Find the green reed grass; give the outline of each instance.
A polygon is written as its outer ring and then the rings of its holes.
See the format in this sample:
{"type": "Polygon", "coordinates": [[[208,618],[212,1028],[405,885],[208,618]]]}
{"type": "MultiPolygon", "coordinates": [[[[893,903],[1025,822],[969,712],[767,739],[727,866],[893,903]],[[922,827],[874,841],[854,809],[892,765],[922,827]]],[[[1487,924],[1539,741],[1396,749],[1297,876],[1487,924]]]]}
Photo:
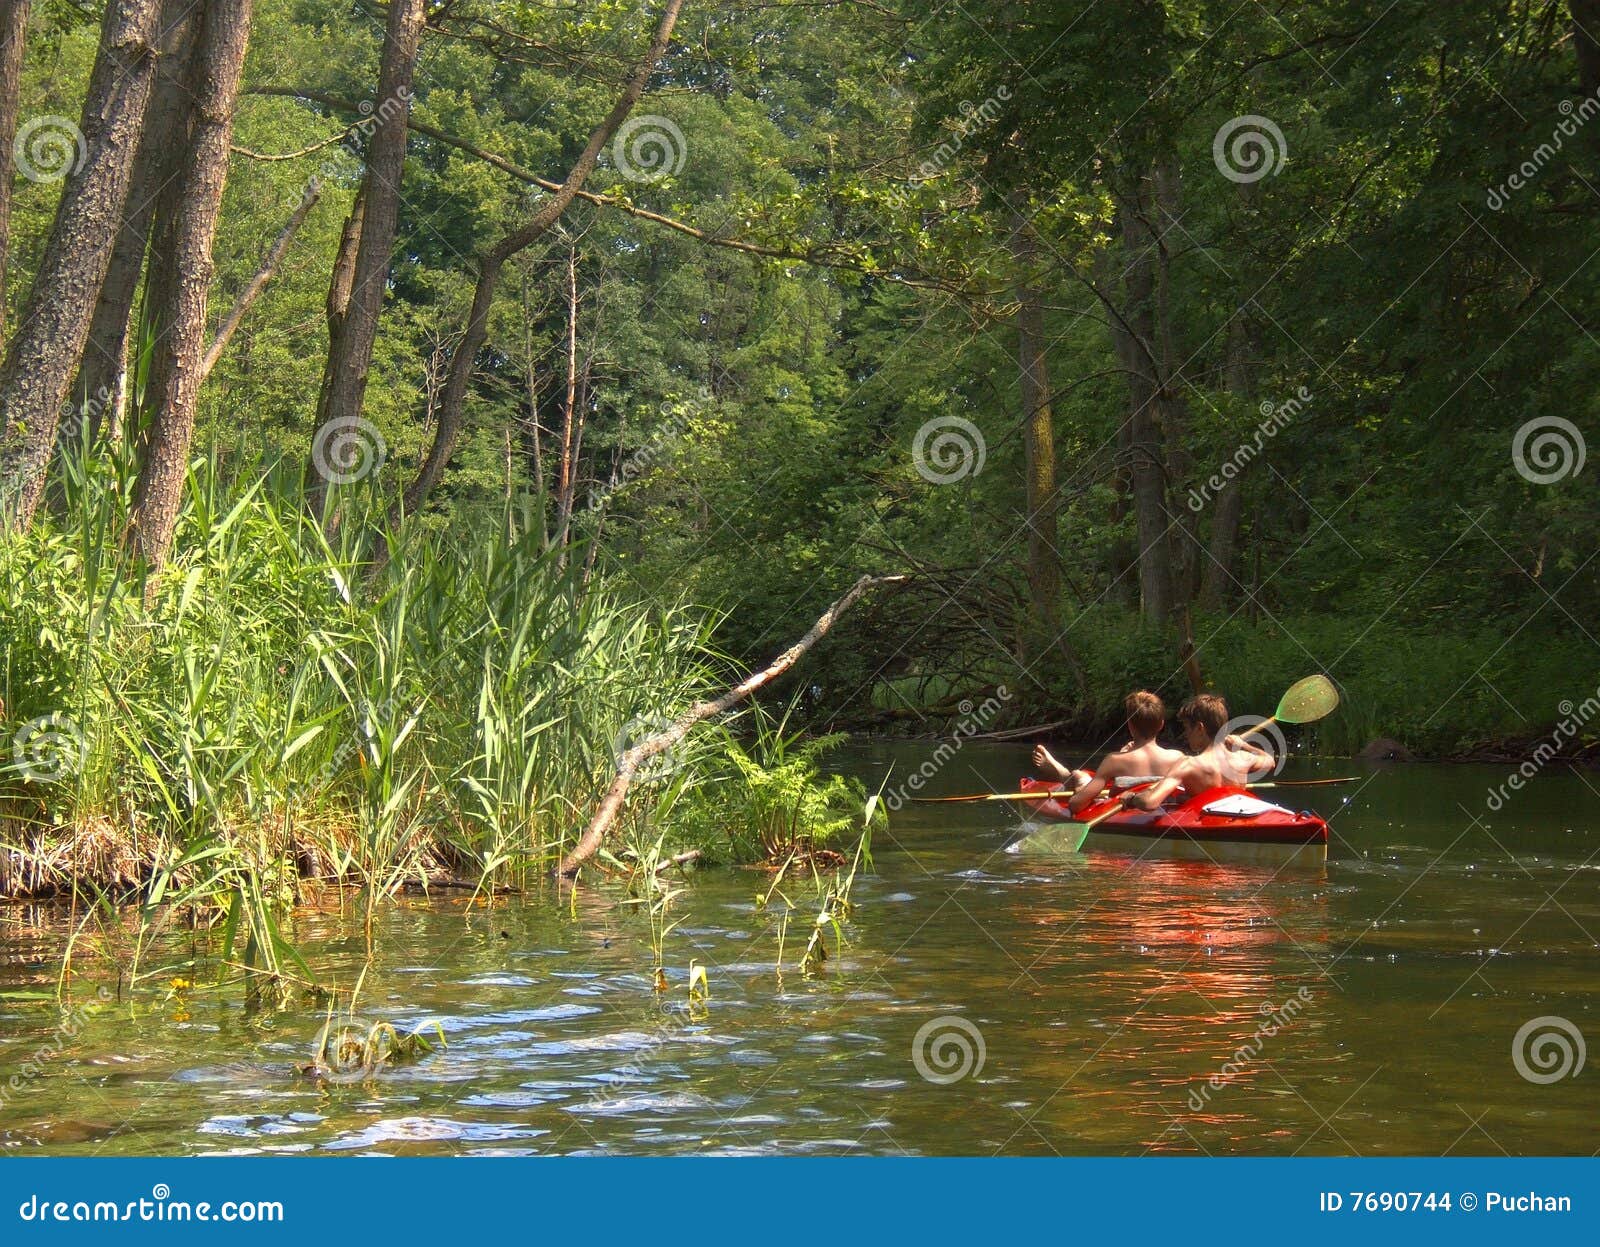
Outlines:
{"type": "MultiPolygon", "coordinates": [[[[136,901],[144,934],[180,911],[222,928],[225,961],[273,976],[313,978],[294,950],[293,909],[313,880],[359,889],[369,940],[376,906],[402,888],[465,879],[487,889],[537,885],[564,851],[606,781],[629,724],[675,713],[727,677],[708,644],[708,619],[681,602],[637,601],[542,549],[536,517],[516,503],[473,531],[442,533],[436,526],[383,533],[382,498],[357,487],[338,491],[333,536],[301,507],[299,473],[276,468],[245,477],[203,461],[192,472],[172,563],[154,584],[121,557],[130,481],[126,463],[94,456],[70,465],[51,514],[27,533],[0,537],[0,688],[6,749],[0,756],[0,895],[65,894],[89,905],[136,901]],[[59,748],[45,774],[9,744],[19,730],[49,723],[59,748]],[[395,555],[370,573],[377,540],[395,555]]],[[[638,789],[621,832],[623,845],[684,844],[726,861],[825,840],[845,827],[850,785],[816,776],[817,750],[768,725],[748,740],[722,724],[692,735],[670,775],[638,789]]]]}

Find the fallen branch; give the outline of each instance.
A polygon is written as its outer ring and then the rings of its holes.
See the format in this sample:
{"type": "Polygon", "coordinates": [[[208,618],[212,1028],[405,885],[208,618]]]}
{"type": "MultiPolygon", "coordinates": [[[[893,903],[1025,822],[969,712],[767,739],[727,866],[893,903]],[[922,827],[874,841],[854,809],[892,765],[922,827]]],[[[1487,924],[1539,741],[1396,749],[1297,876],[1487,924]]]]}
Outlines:
{"type": "Polygon", "coordinates": [[[600,848],[605,836],[621,812],[635,774],[648,760],[676,746],[696,724],[717,716],[790,669],[858,599],[876,587],[903,583],[910,578],[903,575],[863,576],[816,620],[806,634],[765,668],[754,673],[715,699],[697,703],[664,730],[627,749],[618,760],[616,775],[576,846],[563,858],[558,869],[561,875],[570,876],[600,848]]]}

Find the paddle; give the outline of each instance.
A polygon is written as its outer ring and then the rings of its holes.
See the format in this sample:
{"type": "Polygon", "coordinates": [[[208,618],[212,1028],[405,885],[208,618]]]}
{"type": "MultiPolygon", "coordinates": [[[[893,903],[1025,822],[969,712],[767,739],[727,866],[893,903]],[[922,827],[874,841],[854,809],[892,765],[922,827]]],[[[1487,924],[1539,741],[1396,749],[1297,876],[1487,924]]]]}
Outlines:
{"type": "Polygon", "coordinates": [[[971,794],[936,797],[910,797],[911,802],[936,803],[998,801],[1002,800],[1011,801],[1046,800],[1072,795],[1074,787],[1061,787],[1027,791],[1023,792],[971,794]]]}
{"type": "MultiPolygon", "coordinates": [[[[942,803],[996,801],[1022,801],[1047,800],[1068,796],[1075,790],[1069,786],[1050,789],[1038,789],[1022,792],[969,794],[935,797],[910,797],[910,802],[927,803],[942,803]]],[[[1362,777],[1352,776],[1296,780],[1281,780],[1249,785],[1253,788],[1323,786],[1355,782],[1362,777]]]]}
{"type": "Polygon", "coordinates": [[[1303,724],[1319,720],[1332,712],[1339,705],[1339,695],[1335,686],[1326,676],[1318,674],[1307,677],[1295,683],[1282,697],[1274,714],[1241,734],[1241,739],[1260,732],[1275,723],[1303,724]]]}
{"type": "MultiPolygon", "coordinates": [[[[1319,720],[1334,710],[1339,704],[1339,695],[1331,680],[1320,674],[1307,677],[1297,682],[1286,691],[1273,715],[1241,734],[1241,739],[1260,731],[1275,722],[1302,724],[1319,720]]],[[[1149,785],[1142,785],[1121,796],[1095,817],[1084,822],[1084,840],[1093,827],[1125,806],[1127,796],[1149,785]]],[[[1279,781],[1279,786],[1287,786],[1296,781],[1279,781]]],[[[1298,781],[1308,786],[1318,781],[1298,781]]],[[[1264,788],[1270,785],[1263,783],[1254,787],[1264,788]]]]}

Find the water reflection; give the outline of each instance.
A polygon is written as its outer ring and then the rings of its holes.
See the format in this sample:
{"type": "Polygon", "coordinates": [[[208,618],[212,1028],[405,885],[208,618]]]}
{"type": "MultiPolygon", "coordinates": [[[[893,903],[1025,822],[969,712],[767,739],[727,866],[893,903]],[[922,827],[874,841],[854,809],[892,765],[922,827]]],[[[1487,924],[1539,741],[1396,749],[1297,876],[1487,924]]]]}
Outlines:
{"type": "MultiPolygon", "coordinates": [[[[819,978],[796,969],[808,909],[795,914],[780,969],[777,915],[755,907],[753,875],[709,872],[690,886],[665,952],[670,991],[653,992],[647,924],[606,888],[581,888],[576,901],[406,902],[387,910],[358,1013],[404,1028],[435,1019],[449,1038],[445,1050],[356,1086],[322,1087],[297,1076],[326,1014],[314,1000],[247,1015],[237,991],[194,994],[181,1014],[149,994],[94,1016],[0,1106],[0,1149],[64,1152],[907,1153],[1284,1152],[1575,1151],[1591,1134],[1596,1092],[1582,1079],[1550,1095],[1511,1068],[1509,1038],[1529,1016],[1564,1013],[1584,1025],[1597,980],[1600,874],[1584,868],[1593,833],[1570,827],[1571,794],[1517,812],[1523,834],[1513,858],[1407,786],[1453,783],[1457,772],[1421,767],[1373,782],[1338,818],[1343,845],[1322,875],[1092,854],[1030,859],[1004,853],[1019,829],[1008,810],[912,806],[879,845],[874,875],[861,880],[848,945],[819,978]],[[981,1036],[984,1057],[966,1077],[941,1085],[919,1072],[912,1047],[925,1024],[953,1016],[981,1036]],[[709,969],[711,1004],[691,1017],[685,992],[691,958],[709,969]]],[[[50,983],[66,931],[55,914],[16,909],[0,918],[0,991],[50,983]]],[[[333,909],[297,915],[296,935],[321,973],[347,990],[361,973],[363,940],[346,916],[333,909]]],[[[0,1066],[18,1070],[59,1035],[62,1013],[48,1006],[0,998],[0,1066]]],[[[962,762],[1014,781],[1018,753],[969,746],[962,762]]]]}

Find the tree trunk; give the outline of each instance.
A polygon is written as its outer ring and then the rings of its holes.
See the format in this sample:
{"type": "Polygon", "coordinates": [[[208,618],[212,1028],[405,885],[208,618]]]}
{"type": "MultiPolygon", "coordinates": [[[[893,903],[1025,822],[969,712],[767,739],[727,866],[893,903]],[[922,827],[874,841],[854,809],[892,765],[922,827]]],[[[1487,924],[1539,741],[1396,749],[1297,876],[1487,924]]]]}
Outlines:
{"type": "Polygon", "coordinates": [[[20,77],[25,49],[25,38],[32,0],[0,0],[0,342],[4,341],[6,308],[5,296],[14,159],[13,147],[19,118],[20,96],[20,77]]]}
{"type": "MultiPolygon", "coordinates": [[[[1227,606],[1239,586],[1234,570],[1237,557],[1237,541],[1243,498],[1240,476],[1236,475],[1228,479],[1211,500],[1211,527],[1200,597],[1201,605],[1209,609],[1219,609],[1227,606]]],[[[1250,389],[1249,368],[1250,334],[1242,308],[1227,326],[1225,380],[1229,391],[1242,402],[1247,402],[1250,389]]]]}
{"type": "Polygon", "coordinates": [[[577,345],[579,298],[577,283],[577,260],[575,244],[570,244],[567,268],[567,291],[566,379],[562,438],[557,493],[556,546],[564,551],[567,541],[574,488],[576,429],[579,417],[578,410],[579,379],[577,345]]]}
{"type": "Polygon", "coordinates": [[[1020,395],[1023,411],[1022,419],[1025,481],[1024,501],[1027,530],[1027,575],[1030,609],[1021,648],[1025,666],[1046,658],[1060,634],[1061,563],[1058,532],[1060,507],[1057,487],[1052,397],[1048,368],[1042,298],[1036,284],[1037,247],[1027,218],[1020,209],[1012,210],[1010,248],[1019,272],[1015,290],[1020,395]]]}
{"type": "MultiPolygon", "coordinates": [[[[362,236],[365,216],[366,193],[364,184],[357,192],[343,226],[330,277],[329,286],[325,300],[325,315],[328,328],[330,357],[342,335],[353,288],[357,254],[362,236]]],[[[305,489],[307,507],[314,515],[323,512],[328,481],[314,465],[307,479],[305,489]]],[[[319,389],[318,412],[324,410],[328,401],[331,382],[330,376],[325,372],[319,389]]]]}
{"type": "MultiPolygon", "coordinates": [[[[1181,191],[1176,153],[1169,150],[1153,164],[1150,177],[1149,217],[1156,233],[1151,243],[1156,262],[1156,290],[1153,333],[1157,362],[1157,414],[1161,439],[1166,451],[1166,482],[1188,480],[1193,466],[1188,443],[1189,416],[1172,303],[1172,250],[1179,217],[1181,191]]],[[[1185,606],[1197,593],[1203,555],[1199,542],[1196,517],[1188,509],[1168,506],[1173,608],[1185,606]]]]}
{"type": "MultiPolygon", "coordinates": [[[[390,0],[373,117],[377,118],[368,146],[362,191],[364,210],[346,307],[333,332],[325,369],[317,425],[351,425],[360,417],[389,273],[397,226],[414,68],[424,21],[425,0],[390,0]]],[[[310,492],[319,508],[326,484],[313,469],[310,492]]]]}
{"type": "Polygon", "coordinates": [[[479,260],[479,276],[465,330],[454,354],[434,441],[416,477],[404,492],[400,510],[410,514],[419,509],[450,460],[464,420],[465,399],[478,352],[485,340],[489,315],[500,273],[506,261],[542,237],[562,216],[594,168],[601,152],[643,93],[651,72],[666,50],[684,0],[668,0],[649,47],[610,112],[592,132],[584,148],[561,185],[524,224],[508,233],[479,260]]]}
{"type": "Polygon", "coordinates": [[[113,0],[107,7],[80,124],[85,158],[66,183],[24,312],[0,373],[0,409],[4,410],[5,432],[0,444],[0,517],[6,525],[28,526],[37,507],[54,447],[59,416],[84,344],[124,208],[146,104],[155,78],[159,0],[113,0]]]}
{"type": "Polygon", "coordinates": [[[220,359],[232,337],[255,302],[264,291],[282,261],[299,229],[320,197],[321,191],[320,180],[314,176],[306,185],[300,201],[264,256],[258,269],[240,293],[206,350],[201,366],[200,379],[203,383],[220,359]]]}
{"type": "Polygon", "coordinates": [[[79,370],[75,396],[88,440],[96,440],[108,411],[114,419],[126,400],[128,330],[158,202],[175,175],[178,159],[186,142],[189,108],[186,82],[197,26],[194,0],[164,0],[161,14],[156,78],[145,112],[136,161],[111,258],[96,303],[79,370]]]}
{"type": "Polygon", "coordinates": [[[193,434],[205,341],[207,298],[214,266],[212,252],[228,168],[234,115],[251,24],[252,0],[206,0],[190,83],[194,123],[179,177],[179,207],[172,226],[173,277],[166,335],[156,344],[167,382],[160,405],[153,410],[149,453],[141,465],[133,497],[129,534],[132,552],[154,571],[166,562],[181,499],[193,434]]]}
{"type": "Polygon", "coordinates": [[[1129,474],[1139,546],[1138,559],[1141,611],[1146,619],[1165,621],[1174,607],[1165,468],[1158,420],[1160,381],[1155,332],[1155,290],[1153,241],[1138,198],[1124,198],[1118,209],[1123,246],[1123,316],[1114,319],[1112,335],[1121,364],[1128,375],[1130,410],[1118,440],[1129,474]]]}

